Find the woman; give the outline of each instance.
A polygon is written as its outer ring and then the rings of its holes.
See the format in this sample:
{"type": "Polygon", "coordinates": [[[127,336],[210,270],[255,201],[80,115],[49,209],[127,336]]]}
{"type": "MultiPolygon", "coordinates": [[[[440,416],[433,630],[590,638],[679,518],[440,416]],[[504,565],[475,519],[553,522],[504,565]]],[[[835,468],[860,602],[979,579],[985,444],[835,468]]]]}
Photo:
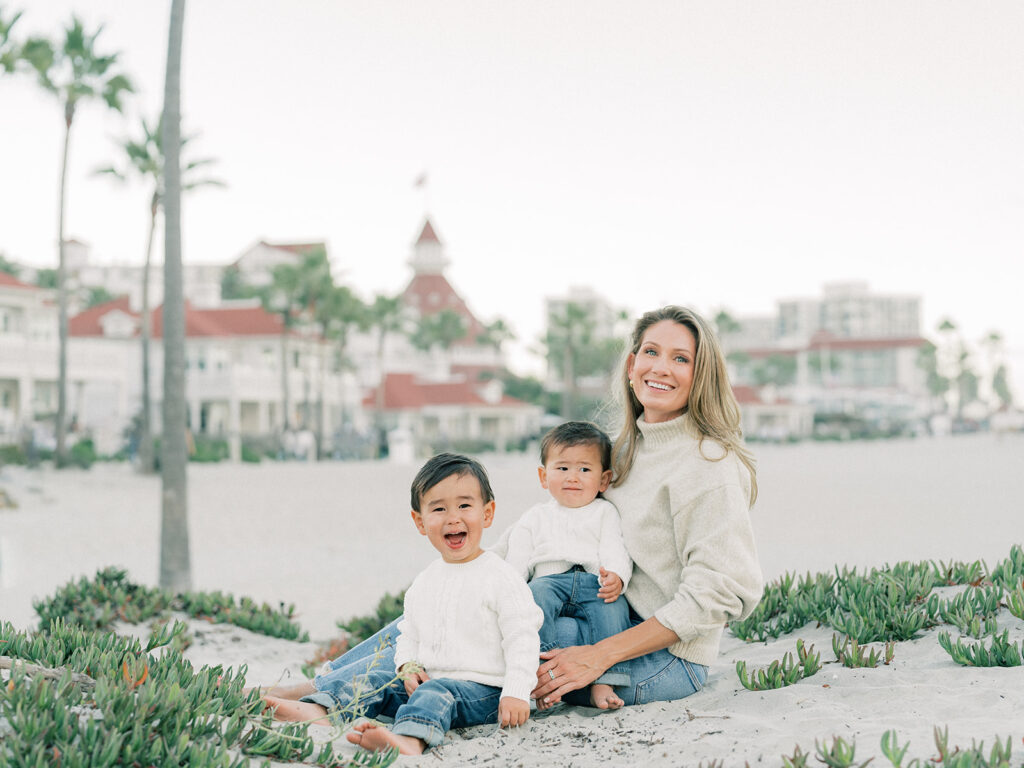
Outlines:
{"type": "MultiPolygon", "coordinates": [[[[544,707],[563,699],[586,704],[586,687],[601,677],[627,705],[685,697],[703,688],[709,666],[717,655],[724,624],[748,616],[760,599],[763,585],[748,513],[756,497],[755,466],[740,437],[739,410],[728,381],[724,358],[716,338],[703,319],[688,309],[670,306],[644,314],[637,323],[622,368],[623,427],[613,446],[614,485],[604,495],[618,507],[626,545],[635,565],[626,593],[634,626],[593,645],[580,645],[576,620],[560,618],[557,627],[561,648],[543,654],[534,693],[544,707]]],[[[396,636],[396,622],[329,665],[319,683],[360,674],[376,655],[380,664],[387,664],[392,651],[381,638],[396,636]]],[[[268,691],[280,700],[310,695],[315,685],[305,683],[291,688],[268,691]]]]}
{"type": "Polygon", "coordinates": [[[763,583],[748,513],[757,493],[754,461],[741,441],[739,410],[730,386],[723,355],[713,332],[701,317],[686,308],[671,306],[646,313],[636,324],[622,368],[623,426],[613,448],[614,482],[605,495],[619,510],[626,547],[635,565],[625,596],[631,607],[633,627],[593,645],[565,647],[543,654],[534,696],[549,704],[590,684],[612,667],[627,674],[629,683],[612,683],[626,705],[685,697],[703,688],[709,666],[717,656],[725,623],[748,616],[761,598],[763,583]]]}

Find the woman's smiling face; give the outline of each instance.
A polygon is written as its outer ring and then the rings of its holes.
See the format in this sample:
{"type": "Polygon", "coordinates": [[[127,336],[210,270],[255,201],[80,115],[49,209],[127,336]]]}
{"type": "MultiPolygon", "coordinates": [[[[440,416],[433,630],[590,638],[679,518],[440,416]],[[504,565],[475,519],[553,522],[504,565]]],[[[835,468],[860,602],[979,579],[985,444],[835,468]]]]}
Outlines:
{"type": "Polygon", "coordinates": [[[628,356],[627,371],[633,392],[644,409],[644,420],[649,423],[663,422],[676,418],[686,410],[693,381],[696,351],[696,339],[689,328],[666,318],[649,327],[644,334],[637,352],[628,356]]]}

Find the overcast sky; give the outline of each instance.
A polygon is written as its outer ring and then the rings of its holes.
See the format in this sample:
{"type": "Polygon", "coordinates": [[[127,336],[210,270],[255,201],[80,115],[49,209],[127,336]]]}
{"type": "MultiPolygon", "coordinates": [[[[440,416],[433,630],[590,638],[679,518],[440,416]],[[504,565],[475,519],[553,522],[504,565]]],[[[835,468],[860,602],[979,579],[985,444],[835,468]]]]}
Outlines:
{"type": "MultiPolygon", "coordinates": [[[[365,297],[402,290],[410,276],[406,261],[427,209],[452,261],[448,277],[482,321],[503,317],[529,347],[541,332],[544,297],[588,284],[634,314],[670,301],[711,313],[723,307],[739,315],[771,312],[779,299],[818,296],[825,281],[866,280],[876,292],[922,295],[926,336],[948,315],[974,340],[994,329],[1003,333],[1015,366],[1014,387],[1024,385],[1024,248],[1024,3],[877,0],[773,2],[439,0],[290,0],[192,0],[187,9],[183,64],[183,128],[200,134],[190,152],[219,159],[215,174],[230,186],[192,193],[184,208],[184,260],[228,263],[256,241],[326,241],[337,274],[365,297]],[[426,171],[427,195],[412,183],[426,171]]],[[[159,112],[162,94],[169,1],[93,0],[15,3],[4,0],[5,13],[25,7],[17,33],[55,35],[74,11],[91,27],[103,23],[98,49],[119,52],[139,91],[126,105],[127,121],[92,105],[79,111],[72,136],[67,233],[90,244],[99,261],[142,263],[149,203],[143,186],[118,187],[90,171],[119,159],[116,141],[159,112]]],[[[23,78],[0,78],[0,253],[41,266],[56,266],[57,191],[63,123],[55,100],[23,78]]],[[[538,364],[519,349],[520,366],[538,364]]]]}

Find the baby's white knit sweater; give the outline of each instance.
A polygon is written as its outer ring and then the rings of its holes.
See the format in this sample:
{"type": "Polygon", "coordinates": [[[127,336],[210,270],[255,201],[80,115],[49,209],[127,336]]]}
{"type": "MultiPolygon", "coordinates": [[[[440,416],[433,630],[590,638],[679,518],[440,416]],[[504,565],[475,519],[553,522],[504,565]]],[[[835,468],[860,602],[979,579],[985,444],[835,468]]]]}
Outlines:
{"type": "Polygon", "coordinates": [[[497,544],[489,550],[501,556],[526,579],[565,572],[574,565],[581,565],[587,572],[598,576],[601,567],[616,574],[622,579],[624,588],[629,582],[632,564],[624,543],[618,514],[614,506],[605,499],[597,498],[591,503],[579,508],[568,508],[551,499],[533,506],[505,531],[497,544]]]}
{"type": "Polygon", "coordinates": [[[448,563],[439,558],[420,573],[406,592],[404,603],[404,619],[399,623],[395,651],[395,669],[410,661],[418,662],[430,677],[466,680],[502,688],[502,695],[529,701],[529,694],[537,684],[536,673],[540,649],[539,630],[544,618],[523,578],[498,556],[486,551],[467,563],[448,563]]]}
{"type": "Polygon", "coordinates": [[[702,665],[711,665],[717,656],[725,623],[748,616],[762,598],[763,580],[749,516],[750,474],[734,452],[727,452],[712,439],[701,439],[688,414],[668,422],[653,424],[637,421],[642,436],[632,469],[623,484],[604,493],[618,509],[625,543],[634,563],[632,579],[625,593],[630,606],[644,619],[653,617],[680,637],[669,649],[674,655],[702,665]]]}

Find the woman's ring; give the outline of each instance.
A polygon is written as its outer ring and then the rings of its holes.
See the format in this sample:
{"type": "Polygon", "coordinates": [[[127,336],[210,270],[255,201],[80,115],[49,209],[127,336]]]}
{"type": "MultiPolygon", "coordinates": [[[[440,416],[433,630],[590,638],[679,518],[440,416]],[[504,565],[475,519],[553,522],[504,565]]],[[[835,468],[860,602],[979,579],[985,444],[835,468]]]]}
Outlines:
{"type": "Polygon", "coordinates": [[[549,675],[551,680],[554,681],[556,677],[554,671],[550,669],[549,668],[548,673],[549,675]]]}

